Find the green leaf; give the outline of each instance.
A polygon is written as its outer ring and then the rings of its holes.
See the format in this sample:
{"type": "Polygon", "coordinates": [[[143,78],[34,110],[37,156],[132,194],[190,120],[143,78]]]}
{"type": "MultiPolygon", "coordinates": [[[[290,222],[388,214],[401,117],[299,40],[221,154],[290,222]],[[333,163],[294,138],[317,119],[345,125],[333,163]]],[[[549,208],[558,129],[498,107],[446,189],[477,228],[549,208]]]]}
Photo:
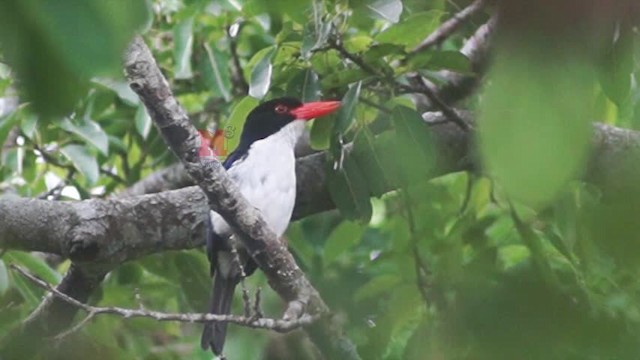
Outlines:
{"type": "Polygon", "coordinates": [[[470,60],[465,55],[458,51],[440,51],[434,53],[430,58],[426,66],[430,70],[436,71],[439,70],[449,70],[464,74],[471,74],[472,72],[470,60]]]}
{"type": "MultiPolygon", "coordinates": [[[[354,157],[358,165],[364,176],[368,181],[368,185],[373,195],[382,195],[394,187],[395,182],[393,181],[397,174],[394,161],[389,159],[389,153],[385,154],[384,146],[376,146],[375,138],[366,130],[358,136],[354,142],[353,152],[349,155],[354,157]]],[[[383,137],[388,135],[381,135],[377,137],[378,143],[383,144],[383,137]]]]}
{"type": "Polygon", "coordinates": [[[313,50],[318,48],[325,44],[331,30],[331,21],[322,21],[319,19],[315,22],[309,22],[305,27],[303,33],[303,39],[301,47],[301,54],[304,59],[308,59],[311,55],[313,50]]]}
{"type": "Polygon", "coordinates": [[[336,71],[327,75],[321,80],[321,84],[323,88],[336,88],[341,87],[345,85],[354,83],[361,80],[365,79],[372,76],[364,70],[357,68],[359,69],[349,69],[340,71],[336,71]]]}
{"type": "Polygon", "coordinates": [[[320,98],[320,85],[318,75],[311,69],[307,69],[299,72],[288,84],[287,89],[287,93],[301,98],[302,102],[307,102],[317,100],[320,98]]]}
{"type": "Polygon", "coordinates": [[[502,54],[496,59],[490,79],[491,86],[485,92],[479,122],[480,144],[484,162],[495,179],[499,181],[509,195],[535,208],[551,201],[567,182],[579,175],[584,168],[589,147],[590,131],[590,107],[586,105],[593,103],[593,91],[594,75],[590,66],[578,59],[558,61],[520,50],[502,54]]]}
{"type": "Polygon", "coordinates": [[[22,134],[23,134],[28,138],[32,139],[35,134],[35,133],[37,126],[38,121],[38,117],[34,114],[29,113],[24,117],[21,123],[21,128],[22,134]]]}
{"type": "Polygon", "coordinates": [[[4,144],[10,131],[18,124],[21,119],[25,114],[22,106],[4,117],[0,117],[0,142],[4,144]]]}
{"type": "Polygon", "coordinates": [[[105,155],[108,155],[109,151],[109,144],[108,137],[104,130],[100,126],[99,124],[85,117],[77,125],[67,118],[66,118],[59,124],[62,128],[77,135],[82,138],[90,144],[94,146],[105,155]]]}
{"type": "Polygon", "coordinates": [[[137,95],[129,86],[125,81],[118,81],[110,79],[102,78],[94,78],[93,81],[95,83],[105,87],[116,93],[120,99],[124,101],[128,105],[136,107],[141,103],[139,98],[137,95]]]}
{"type": "Polygon", "coordinates": [[[342,169],[338,170],[333,169],[333,162],[327,162],[327,175],[328,173],[327,183],[329,191],[334,202],[342,215],[347,219],[360,221],[365,223],[370,220],[372,213],[372,208],[369,196],[370,193],[367,182],[354,159],[349,156],[344,159],[342,169]]]}
{"type": "Polygon", "coordinates": [[[343,221],[332,231],[324,246],[323,264],[326,268],[338,259],[338,257],[359,243],[367,227],[355,222],[347,221],[343,221]]]}
{"type": "Polygon", "coordinates": [[[465,55],[458,51],[425,51],[413,56],[408,59],[406,68],[403,72],[414,70],[430,70],[434,71],[443,70],[449,70],[464,74],[472,74],[471,64],[469,59],[465,55]]]}
{"type": "Polygon", "coordinates": [[[201,311],[206,308],[209,301],[209,294],[201,290],[210,286],[211,282],[209,275],[209,263],[206,257],[202,252],[191,251],[189,252],[178,252],[173,258],[180,275],[180,279],[179,283],[184,293],[185,298],[192,311],[201,311]]]}
{"type": "Polygon", "coordinates": [[[42,291],[34,285],[30,283],[21,275],[15,272],[11,272],[11,277],[12,283],[18,291],[30,308],[35,308],[40,304],[42,291]]]}
{"type": "Polygon", "coordinates": [[[181,21],[175,25],[173,30],[174,42],[174,79],[189,79],[193,77],[191,63],[193,43],[193,23],[194,19],[192,16],[181,21]]]}
{"type": "Polygon", "coordinates": [[[229,118],[225,124],[225,147],[228,152],[232,151],[239,143],[242,130],[247,117],[251,110],[253,110],[260,102],[251,96],[245,97],[238,103],[234,107],[229,118]]]}
{"type": "Polygon", "coordinates": [[[373,297],[378,296],[384,293],[391,292],[393,288],[400,284],[402,280],[398,275],[382,275],[375,277],[359,288],[356,291],[354,295],[354,301],[359,302],[373,297]]]}
{"type": "Polygon", "coordinates": [[[94,184],[97,182],[99,175],[99,167],[96,159],[88,150],[85,146],[72,144],[65,146],[60,150],[62,154],[68,158],[74,165],[87,179],[90,184],[94,184]]]}
{"type": "Polygon", "coordinates": [[[57,285],[62,278],[60,274],[47,265],[42,259],[30,253],[18,251],[9,251],[3,257],[5,261],[19,265],[35,275],[36,275],[52,285],[57,285]]]}
{"type": "Polygon", "coordinates": [[[400,20],[400,16],[403,10],[403,6],[401,0],[376,0],[371,3],[367,3],[370,1],[365,1],[366,5],[365,6],[371,16],[388,21],[394,23],[398,22],[400,20]]]}
{"type": "Polygon", "coordinates": [[[604,58],[601,68],[599,80],[602,88],[607,97],[620,108],[628,98],[631,90],[631,80],[634,69],[634,39],[632,27],[627,26],[621,27],[619,35],[615,42],[604,58]]]}
{"type": "Polygon", "coordinates": [[[81,1],[65,0],[44,2],[37,0],[8,0],[0,2],[0,37],[7,61],[17,73],[36,111],[45,115],[63,115],[72,111],[74,105],[87,88],[89,79],[95,76],[120,73],[121,55],[136,30],[140,29],[145,22],[148,14],[146,2],[141,0],[134,1],[122,0],[107,1],[91,0],[81,1]]]}
{"type": "Polygon", "coordinates": [[[224,52],[219,50],[215,47],[210,47],[208,43],[204,45],[207,57],[203,71],[204,78],[207,85],[212,91],[214,95],[223,97],[226,101],[230,101],[232,97],[231,92],[231,76],[229,66],[229,56],[224,52]]]}
{"type": "Polygon", "coordinates": [[[416,46],[439,26],[443,12],[439,10],[433,10],[425,12],[417,13],[410,16],[401,22],[395,24],[379,34],[374,39],[380,43],[388,43],[402,45],[408,48],[412,48],[416,46]]]}
{"type": "Polygon", "coordinates": [[[400,178],[409,183],[415,182],[426,178],[433,171],[435,163],[434,155],[435,151],[430,131],[428,127],[418,112],[404,106],[396,106],[393,110],[391,115],[393,120],[395,131],[396,139],[393,149],[389,149],[396,155],[397,163],[402,170],[400,178]]]}
{"type": "Polygon", "coordinates": [[[324,116],[322,119],[317,119],[313,122],[310,133],[310,142],[312,149],[319,150],[324,150],[329,149],[334,126],[336,119],[335,115],[324,116]]]}
{"type": "Polygon", "coordinates": [[[355,110],[359,97],[362,83],[358,81],[358,83],[351,85],[349,89],[342,98],[341,106],[336,115],[336,122],[333,129],[334,134],[344,134],[349,129],[355,118],[355,110]]]}
{"type": "Polygon", "coordinates": [[[143,139],[146,139],[151,129],[152,121],[147,111],[145,106],[141,104],[137,108],[135,116],[135,124],[137,132],[141,135],[143,139]]]}
{"type": "Polygon", "coordinates": [[[6,291],[9,287],[9,276],[7,268],[4,261],[0,258],[0,296],[2,296],[6,291]]]}
{"type": "Polygon", "coordinates": [[[269,89],[271,81],[272,69],[271,61],[276,51],[276,46],[271,46],[270,48],[264,49],[254,56],[261,56],[257,62],[251,73],[251,78],[249,91],[249,95],[257,99],[261,99],[265,96],[269,89]]]}

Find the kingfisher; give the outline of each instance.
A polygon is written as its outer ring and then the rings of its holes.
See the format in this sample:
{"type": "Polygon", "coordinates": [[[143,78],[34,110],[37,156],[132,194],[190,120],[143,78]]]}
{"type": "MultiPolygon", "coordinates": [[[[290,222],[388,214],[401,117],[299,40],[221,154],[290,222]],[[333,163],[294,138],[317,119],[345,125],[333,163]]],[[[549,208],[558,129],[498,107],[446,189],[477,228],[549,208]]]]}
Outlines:
{"type": "MultiPolygon", "coordinates": [[[[332,113],[340,107],[340,101],[320,101],[303,103],[297,99],[289,97],[283,97],[264,102],[251,111],[248,115],[241,134],[239,145],[224,161],[223,165],[231,179],[237,184],[244,197],[255,207],[260,210],[265,221],[278,237],[282,236],[289,224],[295,203],[296,191],[296,181],[294,147],[305,131],[305,122],[332,113]]],[[[243,248],[225,220],[219,214],[210,211],[206,237],[206,250],[210,263],[210,269],[213,280],[213,292],[208,313],[225,315],[230,313],[234,290],[243,277],[251,275],[258,266],[243,248]]],[[[205,324],[201,340],[201,347],[206,351],[209,347],[216,356],[220,356],[223,350],[227,326],[227,322],[211,322],[205,324]]]]}

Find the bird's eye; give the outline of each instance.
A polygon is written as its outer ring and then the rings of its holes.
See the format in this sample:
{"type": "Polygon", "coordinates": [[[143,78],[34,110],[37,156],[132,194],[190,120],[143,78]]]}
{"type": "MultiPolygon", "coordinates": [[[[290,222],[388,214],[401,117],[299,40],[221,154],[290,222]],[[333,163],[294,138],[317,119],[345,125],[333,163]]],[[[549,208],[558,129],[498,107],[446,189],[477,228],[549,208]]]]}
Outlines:
{"type": "Polygon", "coordinates": [[[275,112],[279,114],[283,114],[288,112],[288,110],[287,106],[281,104],[277,104],[275,108],[275,112]]]}

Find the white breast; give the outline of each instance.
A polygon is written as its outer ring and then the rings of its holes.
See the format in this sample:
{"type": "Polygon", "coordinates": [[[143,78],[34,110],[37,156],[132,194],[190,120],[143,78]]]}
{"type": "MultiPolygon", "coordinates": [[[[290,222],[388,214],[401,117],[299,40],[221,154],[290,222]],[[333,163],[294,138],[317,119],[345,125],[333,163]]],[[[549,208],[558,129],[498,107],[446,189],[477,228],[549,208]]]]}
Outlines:
{"type": "MultiPolygon", "coordinates": [[[[304,130],[304,121],[296,120],[282,128],[279,132],[252,144],[245,159],[237,161],[228,171],[229,176],[238,184],[242,193],[249,202],[261,211],[264,218],[274,232],[279,236],[284,233],[289,223],[295,203],[296,187],[294,147],[296,142],[304,130]]],[[[211,212],[211,218],[214,230],[219,235],[230,234],[230,229],[222,217],[215,212],[211,212]]]]}

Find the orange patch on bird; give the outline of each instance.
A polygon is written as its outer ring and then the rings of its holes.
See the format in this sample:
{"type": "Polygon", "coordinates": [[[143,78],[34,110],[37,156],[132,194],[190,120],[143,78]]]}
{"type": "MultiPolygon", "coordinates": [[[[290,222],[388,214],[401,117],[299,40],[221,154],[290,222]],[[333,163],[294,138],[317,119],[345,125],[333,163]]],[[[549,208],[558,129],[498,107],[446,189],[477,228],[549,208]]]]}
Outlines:
{"type": "Polygon", "coordinates": [[[227,151],[225,144],[225,139],[224,132],[218,128],[215,132],[211,132],[207,130],[198,130],[201,138],[201,144],[199,150],[199,157],[226,157],[227,151]]]}

